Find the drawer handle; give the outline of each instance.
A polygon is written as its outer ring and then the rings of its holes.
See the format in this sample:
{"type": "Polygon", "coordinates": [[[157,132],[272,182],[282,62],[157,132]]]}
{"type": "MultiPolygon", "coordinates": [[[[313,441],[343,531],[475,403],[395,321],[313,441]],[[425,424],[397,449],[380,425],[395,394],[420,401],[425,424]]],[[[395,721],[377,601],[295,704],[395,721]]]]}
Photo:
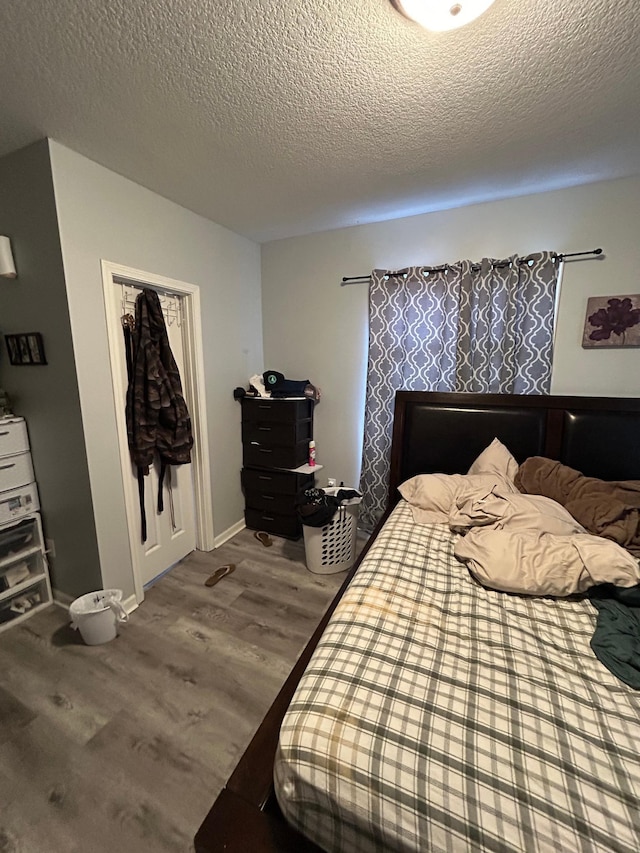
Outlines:
{"type": "Polygon", "coordinates": [[[15,463],[11,463],[6,465],[0,466],[0,470],[6,470],[15,467],[15,463]]]}
{"type": "Polygon", "coordinates": [[[260,475],[259,474],[258,479],[262,480],[271,481],[273,478],[271,476],[260,475]]]}
{"type": "Polygon", "coordinates": [[[273,517],[265,515],[264,516],[263,514],[262,519],[268,521],[274,521],[275,519],[273,517]]]}
{"type": "Polygon", "coordinates": [[[275,500],[275,497],[271,495],[264,495],[264,494],[260,496],[265,500],[275,500]]]}
{"type": "Polygon", "coordinates": [[[271,431],[272,429],[271,427],[261,426],[257,428],[260,431],[271,431]]]}
{"type": "Polygon", "coordinates": [[[0,431],[0,436],[5,436],[10,434],[10,432],[8,431],[2,431],[1,433],[0,431]]]}
{"type": "Polygon", "coordinates": [[[272,453],[273,451],[272,449],[262,448],[259,447],[258,450],[262,453],[272,453]]]}
{"type": "Polygon", "coordinates": [[[262,409],[266,409],[268,410],[272,408],[271,404],[260,404],[259,403],[258,408],[262,409]]]}

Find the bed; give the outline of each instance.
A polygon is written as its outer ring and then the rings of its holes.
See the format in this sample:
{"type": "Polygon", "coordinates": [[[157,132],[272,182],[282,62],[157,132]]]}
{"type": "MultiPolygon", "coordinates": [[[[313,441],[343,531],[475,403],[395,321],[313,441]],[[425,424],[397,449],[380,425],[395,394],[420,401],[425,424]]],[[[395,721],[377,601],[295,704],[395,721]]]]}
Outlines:
{"type": "Polygon", "coordinates": [[[464,395],[400,392],[396,400],[388,511],[311,640],[239,764],[194,839],[197,851],[433,850],[514,851],[571,850],[625,851],[638,848],[636,821],[640,803],[640,768],[634,747],[640,733],[640,696],[616,680],[588,650],[595,614],[588,601],[533,599],[488,591],[471,582],[467,570],[452,556],[452,534],[445,526],[417,527],[397,492],[398,485],[419,472],[463,473],[496,435],[519,460],[540,455],[556,459],[591,476],[607,480],[640,479],[640,400],[627,399],[464,395]]]}

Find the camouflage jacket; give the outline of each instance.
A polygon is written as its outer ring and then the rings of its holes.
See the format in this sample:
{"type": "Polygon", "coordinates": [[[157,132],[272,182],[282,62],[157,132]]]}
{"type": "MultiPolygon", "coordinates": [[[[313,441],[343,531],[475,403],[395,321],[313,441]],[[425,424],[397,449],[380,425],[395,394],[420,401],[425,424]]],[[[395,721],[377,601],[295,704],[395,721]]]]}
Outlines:
{"type": "MultiPolygon", "coordinates": [[[[183,394],[178,368],[170,348],[167,332],[158,295],[154,290],[144,289],[136,299],[135,327],[129,335],[125,332],[129,378],[126,400],[126,417],[128,442],[133,463],[138,469],[140,484],[142,475],[147,473],[157,453],[161,463],[158,508],[162,512],[162,483],[166,466],[190,463],[193,443],[191,421],[183,394]]],[[[143,541],[146,536],[143,513],[143,541]]]]}

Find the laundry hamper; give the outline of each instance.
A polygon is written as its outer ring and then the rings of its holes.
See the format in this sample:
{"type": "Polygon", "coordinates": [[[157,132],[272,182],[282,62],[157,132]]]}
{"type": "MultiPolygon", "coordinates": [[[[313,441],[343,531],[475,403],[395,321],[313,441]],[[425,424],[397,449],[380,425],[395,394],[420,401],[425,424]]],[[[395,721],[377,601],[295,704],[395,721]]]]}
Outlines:
{"type": "MultiPolygon", "coordinates": [[[[355,561],[357,538],[357,524],[359,497],[344,502],[338,509],[329,523],[320,528],[303,525],[303,531],[307,569],[313,573],[322,574],[330,574],[342,572],[352,567],[355,561]]],[[[331,494],[331,489],[324,489],[327,494],[331,494]]]]}

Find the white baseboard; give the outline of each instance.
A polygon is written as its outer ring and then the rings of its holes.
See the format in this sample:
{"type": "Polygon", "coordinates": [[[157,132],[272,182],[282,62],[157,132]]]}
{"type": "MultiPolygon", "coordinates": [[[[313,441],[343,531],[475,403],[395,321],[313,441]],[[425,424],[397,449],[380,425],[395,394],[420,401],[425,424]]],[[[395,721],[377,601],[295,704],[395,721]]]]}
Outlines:
{"type": "Polygon", "coordinates": [[[218,548],[238,533],[247,527],[244,519],[242,519],[221,534],[215,537],[214,542],[214,548],[218,548]]]}
{"type": "MultiPolygon", "coordinates": [[[[68,611],[69,606],[76,598],[56,589],[52,590],[54,604],[68,611]]],[[[138,607],[138,603],[134,594],[132,595],[122,601],[123,608],[129,613],[133,612],[138,607]]]]}

